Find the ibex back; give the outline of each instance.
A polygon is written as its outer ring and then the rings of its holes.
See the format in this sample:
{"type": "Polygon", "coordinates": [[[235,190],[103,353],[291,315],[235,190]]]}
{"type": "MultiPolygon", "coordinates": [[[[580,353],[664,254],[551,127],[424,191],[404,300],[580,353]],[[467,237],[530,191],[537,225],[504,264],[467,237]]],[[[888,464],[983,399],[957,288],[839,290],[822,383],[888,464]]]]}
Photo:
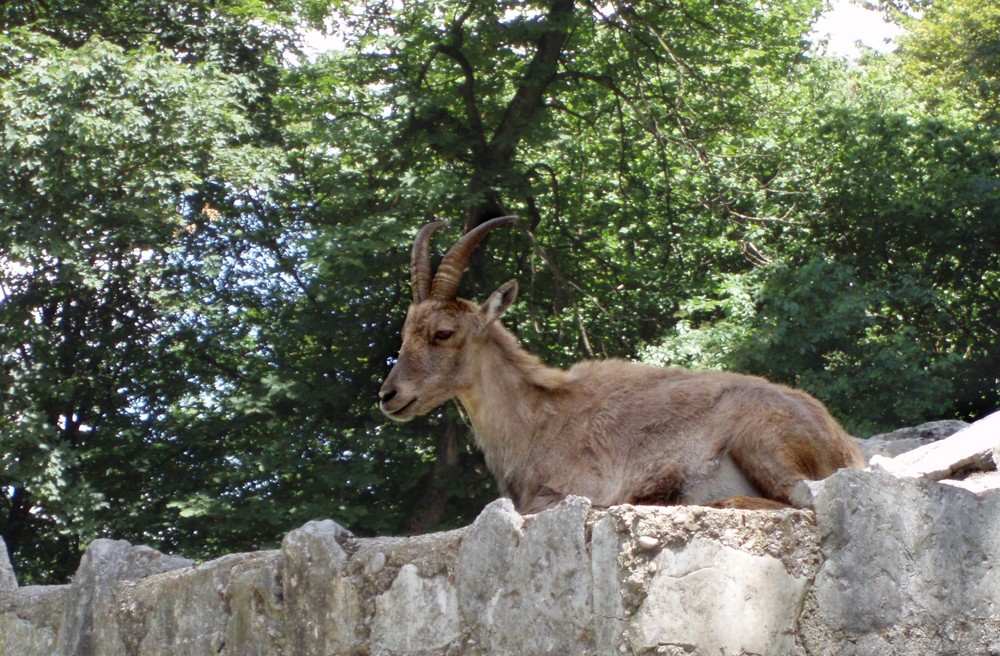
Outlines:
{"type": "Polygon", "coordinates": [[[800,481],[822,479],[840,468],[864,465],[858,447],[819,401],[804,393],[754,377],[730,373],[653,367],[616,360],[586,361],[564,370],[547,367],[526,351],[498,320],[516,298],[517,283],[507,281],[480,305],[457,297],[458,285],[470,257],[487,232],[516,219],[502,216],[469,231],[448,251],[432,278],[429,251],[430,236],[445,223],[428,223],[416,236],[411,262],[412,303],[405,318],[400,355],[379,392],[381,408],[392,420],[407,421],[457,397],[469,416],[477,442],[502,491],[521,512],[532,513],[551,507],[568,495],[587,496],[597,507],[624,504],[708,504],[726,507],[763,508],[802,505],[795,492],[800,481]]]}

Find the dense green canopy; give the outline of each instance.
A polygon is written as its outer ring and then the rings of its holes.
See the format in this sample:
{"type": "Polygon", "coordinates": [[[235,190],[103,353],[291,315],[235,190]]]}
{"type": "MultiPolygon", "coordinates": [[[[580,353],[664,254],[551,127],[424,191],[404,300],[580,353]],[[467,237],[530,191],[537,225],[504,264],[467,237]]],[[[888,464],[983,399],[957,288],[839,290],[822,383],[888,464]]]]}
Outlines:
{"type": "MultiPolygon", "coordinates": [[[[373,3],[276,0],[168,3],[161,0],[7,3],[0,10],[0,527],[22,581],[65,581],[89,540],[108,535],[198,557],[267,546],[308,519],[333,517],[359,534],[405,533],[461,524],[497,494],[455,405],[407,425],[390,424],[378,412],[374,397],[398,347],[398,331],[407,305],[409,242],[421,224],[438,216],[468,228],[500,214],[518,213],[530,230],[497,232],[484,244],[464,282],[463,295],[477,298],[512,276],[521,282],[521,298],[506,321],[528,347],[554,366],[605,355],[752,372],[810,390],[857,435],[943,417],[976,418],[997,408],[1000,365],[1000,129],[997,115],[1000,3],[957,0],[882,3],[908,30],[896,54],[847,62],[816,54],[806,39],[820,0],[580,3],[573,0],[373,3]],[[324,25],[336,47],[321,56],[302,53],[301,35],[324,25]]],[[[459,235],[455,229],[439,234],[439,249],[459,235]]]]}

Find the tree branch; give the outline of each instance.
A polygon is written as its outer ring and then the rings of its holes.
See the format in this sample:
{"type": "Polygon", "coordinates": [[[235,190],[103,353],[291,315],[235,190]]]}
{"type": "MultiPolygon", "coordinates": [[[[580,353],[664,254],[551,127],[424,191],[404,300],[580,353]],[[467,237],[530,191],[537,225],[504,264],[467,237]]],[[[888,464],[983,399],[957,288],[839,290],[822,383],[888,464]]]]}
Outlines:
{"type": "Polygon", "coordinates": [[[464,81],[461,87],[461,94],[467,120],[469,124],[470,130],[476,141],[478,153],[484,153],[487,146],[482,120],[476,101],[476,85],[475,72],[471,63],[461,50],[462,36],[461,32],[453,29],[453,42],[449,44],[439,44],[436,50],[446,55],[456,62],[462,70],[464,81]]]}
{"type": "Polygon", "coordinates": [[[574,9],[574,0],[553,0],[546,16],[547,29],[542,33],[537,42],[537,49],[519,86],[496,129],[490,142],[494,162],[505,164],[512,158],[518,143],[538,111],[544,106],[543,96],[550,84],[555,80],[562,51],[568,37],[574,9]]]}

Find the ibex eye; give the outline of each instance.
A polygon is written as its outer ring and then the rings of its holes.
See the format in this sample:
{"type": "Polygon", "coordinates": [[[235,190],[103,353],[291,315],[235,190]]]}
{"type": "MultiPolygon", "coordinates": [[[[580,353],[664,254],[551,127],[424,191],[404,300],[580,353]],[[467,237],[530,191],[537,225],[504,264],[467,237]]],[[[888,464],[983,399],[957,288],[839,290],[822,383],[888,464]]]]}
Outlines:
{"type": "Polygon", "coordinates": [[[447,330],[440,330],[435,333],[434,338],[437,341],[444,341],[448,339],[454,335],[453,331],[447,330]]]}

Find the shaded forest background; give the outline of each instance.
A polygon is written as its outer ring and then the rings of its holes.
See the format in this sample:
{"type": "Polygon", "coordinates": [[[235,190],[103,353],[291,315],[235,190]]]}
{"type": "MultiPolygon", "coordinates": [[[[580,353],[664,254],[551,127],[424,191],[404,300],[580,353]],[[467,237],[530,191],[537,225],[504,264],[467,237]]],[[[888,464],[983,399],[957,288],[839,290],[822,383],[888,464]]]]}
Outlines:
{"type": "Polygon", "coordinates": [[[522,297],[506,320],[528,347],[553,365],[602,356],[751,372],[812,391],[858,436],[943,417],[977,418],[997,408],[1000,339],[1000,5],[996,0],[885,0],[879,8],[906,28],[897,52],[846,62],[819,54],[806,39],[820,0],[611,2],[463,0],[352,3],[317,0],[54,0],[3,3],[0,15],[0,526],[22,583],[66,581],[89,540],[105,535],[199,558],[275,545],[283,533],[313,518],[333,517],[360,535],[412,533],[467,523],[496,492],[455,406],[404,426],[386,422],[376,409],[376,391],[392,360],[408,299],[408,250],[417,227],[437,216],[468,227],[503,213],[518,213],[529,230],[493,234],[464,282],[463,295],[473,298],[516,276],[522,297]],[[300,51],[305,29],[335,31],[342,47],[312,58],[300,51]]]}

